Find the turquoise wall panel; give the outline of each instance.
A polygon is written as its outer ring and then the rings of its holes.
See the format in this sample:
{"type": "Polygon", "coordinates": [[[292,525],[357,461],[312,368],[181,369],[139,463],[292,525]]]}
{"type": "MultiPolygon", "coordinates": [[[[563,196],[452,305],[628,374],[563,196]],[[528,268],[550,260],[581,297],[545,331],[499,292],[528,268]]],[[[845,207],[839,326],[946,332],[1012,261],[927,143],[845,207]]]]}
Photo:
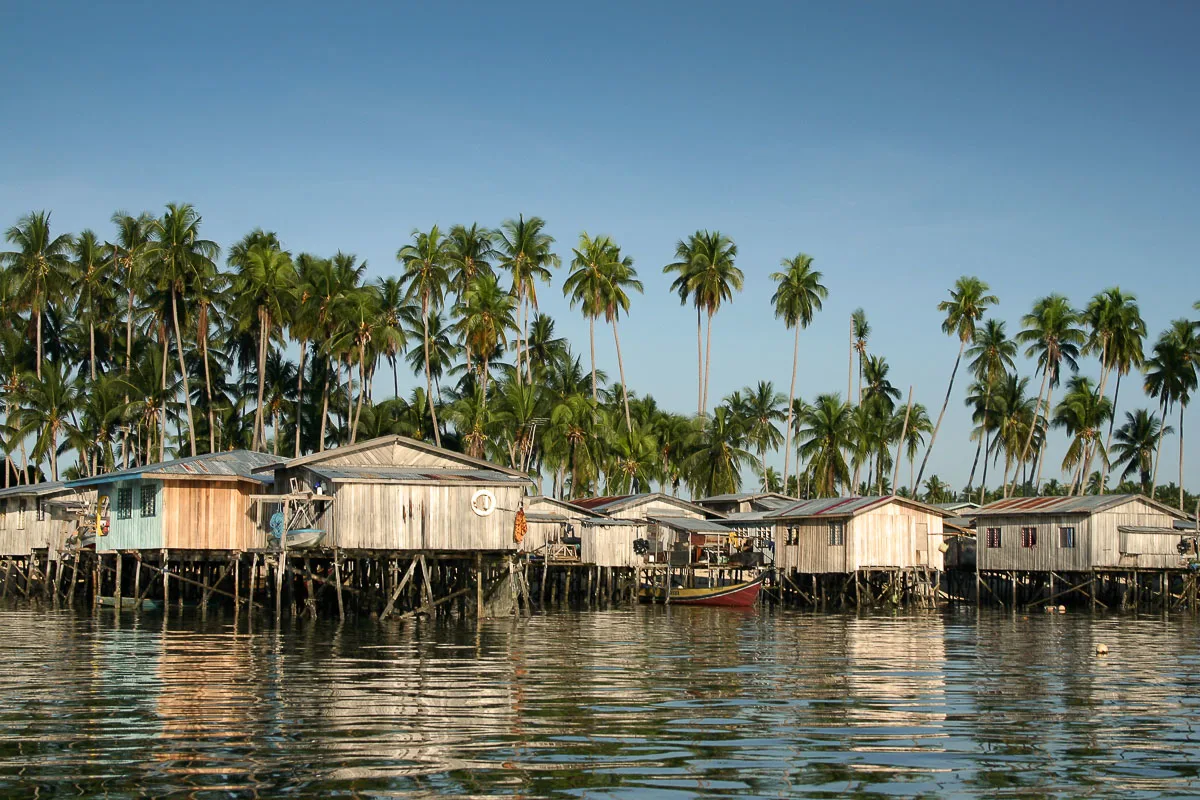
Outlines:
{"type": "Polygon", "coordinates": [[[111,484],[103,484],[98,489],[99,496],[108,496],[108,513],[109,527],[107,536],[97,537],[97,550],[102,553],[118,550],[157,550],[162,548],[163,542],[163,495],[161,482],[149,480],[130,480],[111,484]],[[119,492],[123,489],[132,489],[131,506],[128,518],[122,519],[119,507],[119,492]],[[154,493],[153,515],[143,514],[143,492],[154,493]]]}

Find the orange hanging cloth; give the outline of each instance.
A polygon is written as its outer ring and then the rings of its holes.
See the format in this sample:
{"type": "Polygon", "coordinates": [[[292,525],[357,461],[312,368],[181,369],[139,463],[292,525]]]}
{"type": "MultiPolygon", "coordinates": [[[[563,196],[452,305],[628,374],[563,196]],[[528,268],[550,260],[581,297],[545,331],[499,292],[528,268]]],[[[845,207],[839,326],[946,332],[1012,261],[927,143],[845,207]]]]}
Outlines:
{"type": "Polygon", "coordinates": [[[522,543],[527,531],[527,522],[525,512],[523,508],[519,508],[516,513],[514,524],[514,541],[518,544],[522,543]]]}

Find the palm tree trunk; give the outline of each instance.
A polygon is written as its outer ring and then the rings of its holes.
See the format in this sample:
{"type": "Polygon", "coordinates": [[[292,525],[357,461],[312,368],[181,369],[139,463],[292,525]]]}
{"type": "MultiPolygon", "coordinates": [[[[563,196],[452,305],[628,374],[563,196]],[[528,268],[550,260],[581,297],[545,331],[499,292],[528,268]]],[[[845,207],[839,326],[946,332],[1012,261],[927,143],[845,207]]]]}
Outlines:
{"type": "Polygon", "coordinates": [[[329,394],[329,365],[326,361],[323,365],[324,369],[324,373],[322,395],[322,407],[319,436],[318,451],[322,453],[325,449],[326,433],[328,416],[329,394]]]}
{"type": "MultiPolygon", "coordinates": [[[[427,399],[432,422],[435,441],[436,446],[441,447],[440,434],[433,399],[433,390],[429,350],[429,331],[428,320],[430,299],[428,289],[423,294],[422,308],[423,312],[423,323],[424,337],[423,341],[424,351],[424,361],[427,384],[427,399]]],[[[518,375],[520,370],[518,361],[518,375]]]]}
{"type": "Polygon", "coordinates": [[[850,322],[850,328],[848,356],[847,390],[846,401],[847,405],[849,405],[852,392],[853,373],[854,351],[854,317],[851,313],[850,322]]]}
{"type": "Polygon", "coordinates": [[[704,354],[702,340],[701,309],[700,304],[697,300],[696,306],[697,316],[697,335],[698,357],[698,402],[697,415],[702,415],[704,412],[704,372],[703,368],[704,354]]]}
{"type": "Polygon", "coordinates": [[[989,457],[991,446],[990,431],[986,426],[986,418],[985,421],[984,453],[983,458],[983,472],[981,477],[980,496],[980,505],[984,505],[984,499],[986,495],[986,486],[989,463],[989,457]]]}
{"type": "Polygon", "coordinates": [[[97,378],[95,347],[95,330],[94,321],[89,319],[89,352],[90,374],[91,380],[94,384],[97,378]]]}
{"type": "Polygon", "coordinates": [[[929,445],[924,456],[917,478],[918,484],[922,477],[932,450],[951,396],[953,385],[965,346],[967,341],[960,339],[960,348],[953,367],[943,405],[931,436],[929,445]]]}
{"type": "Polygon", "coordinates": [[[789,474],[793,419],[793,409],[798,360],[798,351],[800,328],[798,321],[795,327],[795,334],[793,354],[793,365],[789,393],[785,440],[785,461],[782,480],[783,484],[783,491],[786,495],[789,474]]]}
{"type": "Polygon", "coordinates": [[[1045,454],[1047,449],[1048,431],[1050,423],[1050,415],[1052,407],[1052,402],[1053,382],[1047,387],[1046,400],[1046,421],[1043,427],[1043,439],[1037,455],[1037,467],[1032,496],[1038,496],[1043,467],[1045,462],[1045,454]]]}
{"type": "MultiPolygon", "coordinates": [[[[1041,407],[1042,398],[1045,393],[1047,380],[1050,369],[1048,365],[1043,371],[1043,379],[1039,389],[1039,393],[1036,401],[1032,420],[1030,425],[1030,429],[1018,460],[1018,465],[1023,464],[1027,456],[1037,424],[1041,407]]],[[[1010,493],[1006,477],[1005,485],[1004,496],[1008,497],[1010,493]]]]}
{"type": "Polygon", "coordinates": [[[1184,450],[1185,446],[1184,427],[1184,414],[1186,407],[1186,403],[1182,401],[1179,404],[1179,433],[1180,437],[1179,446],[1179,503],[1177,507],[1182,511],[1184,508],[1184,483],[1183,479],[1184,469],[1184,450]]]}
{"type": "MultiPolygon", "coordinates": [[[[1105,397],[1106,385],[1110,369],[1107,365],[1107,340],[1105,340],[1101,359],[1102,369],[1100,383],[1098,389],[1098,402],[1102,402],[1105,397]]],[[[1089,446],[1086,455],[1083,472],[1085,479],[1090,472],[1091,463],[1094,456],[1098,439],[1094,442],[1089,442],[1089,446]]],[[[1101,476],[1101,486],[1103,486],[1104,475],[1101,476]]],[[[1107,473],[1107,464],[1102,472],[1107,473]]],[[[1080,495],[1084,493],[1081,486],[1080,495]]]]}
{"type": "MultiPolygon", "coordinates": [[[[393,373],[393,386],[394,390],[393,397],[399,397],[398,384],[398,372],[397,359],[395,354],[390,354],[388,357],[393,373]]],[[[470,371],[470,367],[468,365],[468,372],[470,371]]]]}
{"type": "Polygon", "coordinates": [[[706,413],[708,408],[708,393],[711,363],[711,342],[712,324],[714,312],[710,307],[708,313],[705,349],[705,361],[702,400],[702,413],[706,413]]]}
{"type": "Polygon", "coordinates": [[[259,308],[260,326],[260,335],[257,370],[258,374],[257,401],[255,416],[252,450],[258,451],[260,444],[265,444],[265,432],[263,420],[263,402],[265,387],[265,365],[269,315],[264,308],[259,308]]]}
{"type": "Polygon", "coordinates": [[[57,482],[58,478],[57,451],[57,425],[50,425],[51,443],[49,455],[50,459],[52,480],[57,482]]]}
{"type": "Polygon", "coordinates": [[[366,380],[364,364],[365,360],[365,345],[360,341],[359,348],[359,364],[360,384],[357,403],[357,407],[354,416],[354,421],[351,433],[351,444],[355,443],[365,392],[366,380]]]}
{"type": "Polygon", "coordinates": [[[36,378],[40,381],[42,377],[42,312],[36,301],[33,310],[36,319],[36,378]]]}
{"type": "Polygon", "coordinates": [[[486,414],[489,379],[489,366],[490,356],[486,354],[483,358],[482,389],[481,414],[486,418],[486,414]]]}
{"type": "Polygon", "coordinates": [[[161,388],[163,392],[160,409],[159,452],[159,461],[165,461],[165,443],[167,431],[167,397],[166,393],[169,353],[169,345],[165,330],[165,325],[159,324],[159,333],[162,345],[162,365],[161,378],[162,384],[161,388]]]}
{"type": "Polygon", "coordinates": [[[215,415],[213,405],[211,373],[208,350],[207,337],[207,323],[202,333],[201,340],[202,357],[204,365],[208,424],[209,430],[210,452],[216,452],[215,415]]]}
{"type": "Polygon", "coordinates": [[[295,411],[295,443],[294,458],[300,458],[301,440],[301,425],[303,406],[304,371],[307,353],[307,341],[303,338],[300,343],[300,353],[297,383],[297,391],[295,411]]]}
{"type": "Polygon", "coordinates": [[[591,376],[592,396],[593,402],[598,402],[598,396],[596,366],[594,329],[595,317],[589,314],[589,338],[591,365],[591,376]]]}
{"type": "Polygon", "coordinates": [[[273,454],[277,456],[279,455],[280,445],[279,415],[277,410],[272,410],[272,425],[274,433],[273,442],[273,454]]]}
{"type": "Polygon", "coordinates": [[[1164,400],[1160,405],[1160,418],[1162,419],[1154,461],[1154,468],[1151,483],[1151,491],[1149,497],[1154,500],[1155,490],[1157,486],[1157,476],[1161,455],[1162,444],[1164,439],[1166,426],[1165,422],[1169,412],[1168,403],[1164,400]]]}
{"type": "Polygon", "coordinates": [[[627,429],[632,435],[632,428],[627,386],[623,366],[623,362],[619,339],[617,321],[614,316],[612,323],[620,376],[621,380],[625,418],[627,423],[627,429]]]}
{"type": "MultiPolygon", "coordinates": [[[[1122,372],[1118,369],[1114,392],[1114,396],[1106,440],[1105,448],[1106,460],[1111,450],[1111,444],[1116,416],[1120,385],[1121,385],[1122,372]]],[[[1106,462],[1102,475],[1100,489],[1100,493],[1104,495],[1108,474],[1110,467],[1106,462]]]]}
{"type": "Polygon", "coordinates": [[[173,284],[170,291],[177,355],[180,365],[188,424],[190,451],[191,456],[196,456],[196,444],[194,426],[194,420],[190,398],[190,384],[187,367],[184,358],[181,341],[181,334],[177,309],[177,295],[173,284]]]}

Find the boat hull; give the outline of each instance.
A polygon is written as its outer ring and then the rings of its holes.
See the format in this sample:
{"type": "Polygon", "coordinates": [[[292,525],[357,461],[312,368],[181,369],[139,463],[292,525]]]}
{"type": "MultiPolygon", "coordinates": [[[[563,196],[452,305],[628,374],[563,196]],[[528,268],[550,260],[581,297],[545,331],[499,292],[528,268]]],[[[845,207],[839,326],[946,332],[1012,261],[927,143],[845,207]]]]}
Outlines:
{"type": "MultiPolygon", "coordinates": [[[[675,605],[683,605],[746,608],[754,606],[759,596],[766,575],[764,574],[751,581],[710,588],[672,588],[669,603],[675,605]]],[[[662,587],[644,587],[639,594],[642,602],[668,602],[662,587]]]]}

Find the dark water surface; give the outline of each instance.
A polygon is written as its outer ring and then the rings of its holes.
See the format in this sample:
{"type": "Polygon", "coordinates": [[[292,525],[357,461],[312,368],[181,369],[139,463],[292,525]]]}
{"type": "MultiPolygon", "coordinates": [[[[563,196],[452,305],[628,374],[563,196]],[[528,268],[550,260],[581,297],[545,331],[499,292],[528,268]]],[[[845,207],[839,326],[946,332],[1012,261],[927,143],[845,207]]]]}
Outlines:
{"type": "Polygon", "coordinates": [[[247,632],[247,620],[142,615],[0,612],[0,796],[161,796],[175,792],[196,798],[297,796],[412,797],[493,795],[675,798],[709,796],[889,797],[1147,797],[1200,795],[1199,623],[1187,617],[1012,616],[1000,613],[862,617],[655,607],[464,625],[305,624],[247,632]],[[1111,648],[1108,657],[1095,657],[1098,642],[1111,648]]]}

